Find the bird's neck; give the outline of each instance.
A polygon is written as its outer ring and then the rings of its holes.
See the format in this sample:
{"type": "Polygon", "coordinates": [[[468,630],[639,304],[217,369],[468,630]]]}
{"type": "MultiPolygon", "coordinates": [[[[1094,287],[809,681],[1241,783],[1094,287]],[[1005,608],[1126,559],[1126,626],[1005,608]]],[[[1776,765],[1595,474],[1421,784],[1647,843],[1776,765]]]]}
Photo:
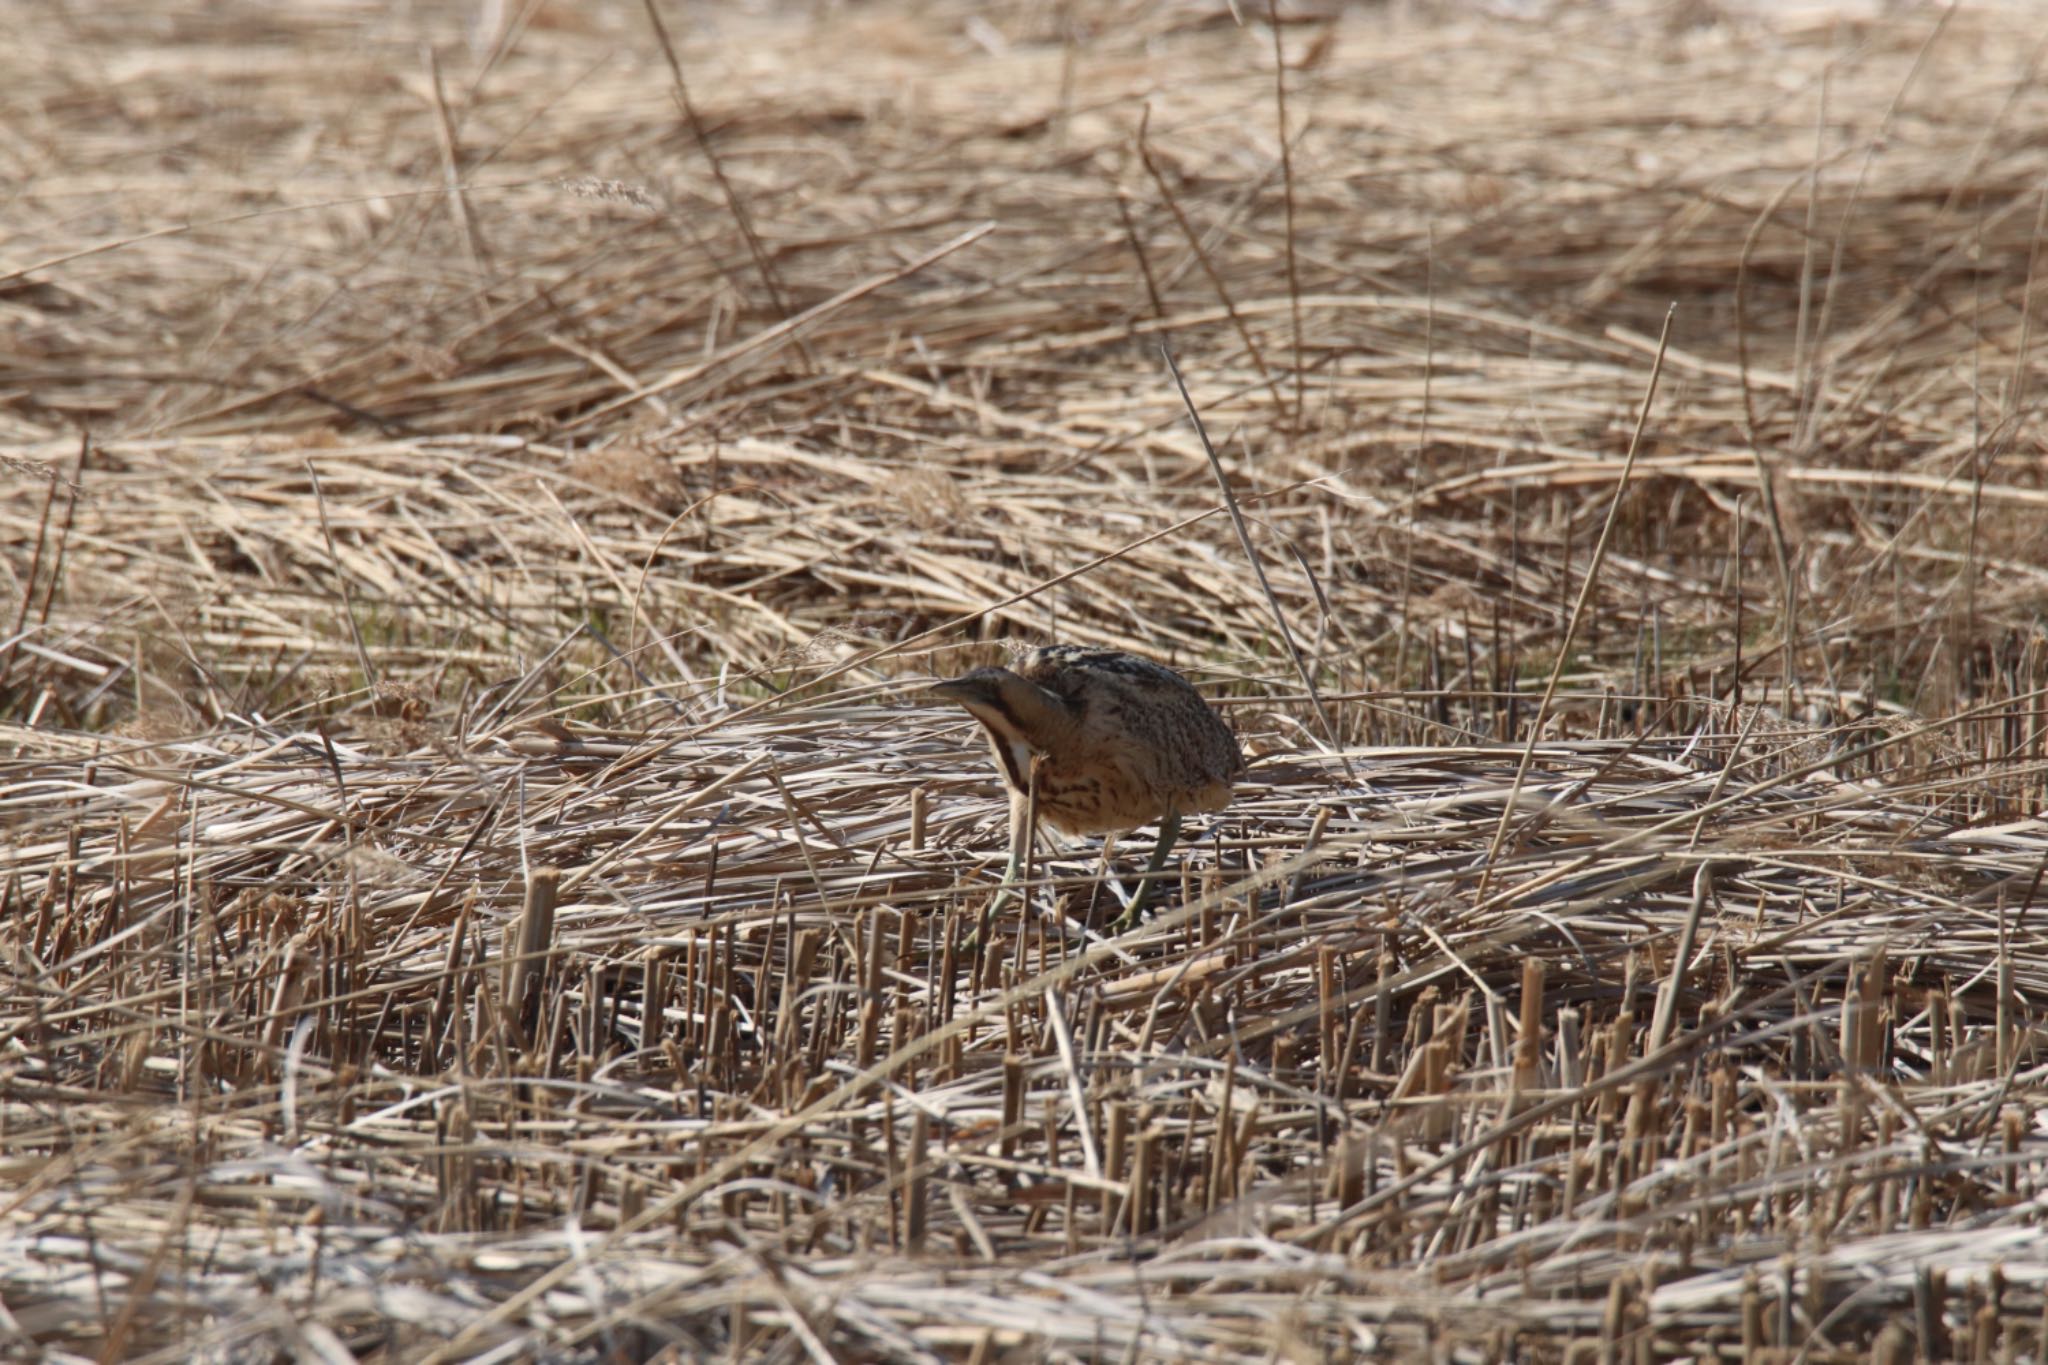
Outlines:
{"type": "Polygon", "coordinates": [[[1056,750],[1074,729],[1076,720],[1058,697],[1033,684],[1019,680],[1020,685],[1007,687],[984,703],[968,703],[969,708],[987,731],[996,757],[1014,789],[1023,792],[1030,788],[1032,755],[1056,750]]]}

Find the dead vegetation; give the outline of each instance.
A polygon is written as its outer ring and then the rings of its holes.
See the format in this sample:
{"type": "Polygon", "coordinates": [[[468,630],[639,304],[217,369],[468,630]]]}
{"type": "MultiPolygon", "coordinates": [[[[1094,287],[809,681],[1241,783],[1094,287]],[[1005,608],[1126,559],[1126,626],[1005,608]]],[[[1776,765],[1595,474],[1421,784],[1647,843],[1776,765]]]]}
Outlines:
{"type": "Polygon", "coordinates": [[[0,279],[6,634],[0,637],[1,1339],[45,1358],[1026,1358],[2039,1359],[2044,1349],[2044,739],[2048,707],[2040,305],[2048,120],[2037,19],[2021,6],[1278,6],[1127,2],[663,8],[675,69],[644,5],[226,5],[151,13],[30,7],[0,59],[6,199],[0,279]],[[1090,845],[1040,858],[1030,905],[966,948],[1003,863],[1003,800],[970,721],[917,691],[1019,639],[1106,642],[1164,658],[1202,680],[1244,737],[1253,775],[1136,929],[1106,937],[1129,887],[1090,845]],[[1159,351],[1184,369],[1270,584],[1253,574],[1159,351]],[[1281,617],[1304,654],[1327,725],[1282,644],[1281,617]]]}

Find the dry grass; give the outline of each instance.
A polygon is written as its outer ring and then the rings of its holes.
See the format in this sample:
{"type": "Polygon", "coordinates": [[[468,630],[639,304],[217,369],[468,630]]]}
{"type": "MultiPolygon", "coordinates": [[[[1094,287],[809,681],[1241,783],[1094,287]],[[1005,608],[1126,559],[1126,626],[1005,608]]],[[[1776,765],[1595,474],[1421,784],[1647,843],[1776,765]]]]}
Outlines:
{"type": "Polygon", "coordinates": [[[1637,3],[1480,18],[1464,7],[1285,5],[1286,161],[1270,27],[1215,0],[666,9],[688,105],[639,4],[484,6],[217,5],[153,14],[29,6],[0,56],[6,202],[0,280],[6,632],[0,639],[1,1340],[43,1358],[1025,1358],[2040,1359],[2043,1315],[2048,665],[2041,260],[2048,98],[2029,9],[1637,3]],[[1003,800],[966,717],[919,701],[919,681],[1048,637],[1136,647],[1198,676],[1244,735],[1254,774],[1141,926],[1107,938],[1126,887],[1087,845],[1041,857],[1031,904],[964,949],[1003,862],[1003,800]],[[1261,590],[1160,358],[1167,343],[1185,371],[1272,585],[1261,590]],[[1284,650],[1276,610],[1301,645],[1331,722],[1325,727],[1284,650]]]}

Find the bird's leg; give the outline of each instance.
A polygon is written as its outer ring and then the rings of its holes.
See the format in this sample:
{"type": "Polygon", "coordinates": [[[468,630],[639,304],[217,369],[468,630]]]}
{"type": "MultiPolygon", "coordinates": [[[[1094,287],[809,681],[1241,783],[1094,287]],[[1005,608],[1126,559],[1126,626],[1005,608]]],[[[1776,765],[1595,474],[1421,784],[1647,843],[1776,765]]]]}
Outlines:
{"type": "Polygon", "coordinates": [[[1090,890],[1085,919],[1090,920],[1094,918],[1100,895],[1108,888],[1119,885],[1115,861],[1118,838],[1117,832],[1111,831],[1103,834],[1096,875],[1090,890]]]}
{"type": "Polygon", "coordinates": [[[1014,895],[1022,896],[1019,887],[1029,871],[1029,856],[1035,840],[1037,775],[1038,761],[1034,756],[1030,770],[1031,790],[1027,793],[1010,792],[1010,842],[1009,857],[1001,886],[984,906],[975,931],[967,945],[972,952],[988,941],[991,921],[995,911],[1014,895]]]}
{"type": "Polygon", "coordinates": [[[1033,842],[1035,817],[1034,802],[1031,794],[1012,793],[1010,799],[1010,842],[1009,857],[1004,876],[1004,885],[1013,887],[1024,878],[1028,870],[1029,853],[1033,842]]]}
{"type": "Polygon", "coordinates": [[[1154,880],[1161,870],[1178,836],[1180,825],[1178,812],[1169,810],[1159,821],[1159,836],[1138,886],[1126,910],[1113,927],[1114,932],[1135,926],[1151,892],[1154,880]]]}

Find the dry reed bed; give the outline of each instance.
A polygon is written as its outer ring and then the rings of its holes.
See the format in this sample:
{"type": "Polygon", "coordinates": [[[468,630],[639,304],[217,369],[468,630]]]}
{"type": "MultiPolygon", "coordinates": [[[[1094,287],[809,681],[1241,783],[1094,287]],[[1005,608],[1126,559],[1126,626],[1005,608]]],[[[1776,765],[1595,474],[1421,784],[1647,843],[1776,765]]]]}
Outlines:
{"type": "Polygon", "coordinates": [[[2042,1350],[2041,1177],[2044,576],[2035,267],[2048,114],[2024,12],[1568,11],[1541,25],[1406,12],[1308,13],[1285,27],[1291,163],[1279,161],[1270,33],[1193,4],[726,10],[677,35],[700,138],[636,8],[362,11],[337,7],[26,19],[0,97],[21,179],[0,271],[0,426],[18,459],[0,526],[19,614],[2,652],[0,1138],[13,1188],[0,1264],[9,1345],[115,1355],[955,1357],[1380,1353],[1990,1359],[2042,1350]],[[1001,800],[965,718],[918,703],[918,680],[1046,635],[1136,646],[1196,671],[1248,740],[1254,775],[1146,924],[1109,939],[1118,885],[1087,847],[1041,857],[1032,904],[967,945],[1000,866],[1001,800]],[[1178,353],[1268,569],[1252,575],[1158,355],[1178,353]],[[1673,299],[1680,309],[1640,456],[1583,616],[1574,615],[1673,299]],[[1327,729],[1280,644],[1277,607],[1319,679],[1327,729]],[[1541,694],[1570,630],[1559,695],[1518,779],[1541,694]]]}
{"type": "MultiPolygon", "coordinates": [[[[8,860],[19,953],[50,966],[13,1033],[16,1149],[69,1140],[22,1182],[17,1315],[40,1336],[104,1327],[71,1259],[132,1269],[206,1207],[204,1270],[159,1275],[158,1294],[218,1345],[279,1328],[232,1306],[258,1286],[311,1294],[323,1326],[413,1350],[562,1261],[565,1216],[605,1248],[550,1296],[569,1336],[715,1344],[730,1314],[820,1313],[857,1350],[1026,1338],[1227,1353],[1282,1325],[1323,1340],[1381,1322],[1390,1342],[1472,1338],[1455,1295],[1505,1296],[1488,1330],[1602,1331],[1599,1286],[1623,1283],[1664,1339],[1711,1342],[1791,1277],[1794,1313],[1856,1292],[1880,1312],[1913,1300],[1912,1265],[1933,1250],[2028,1287],[2027,1242],[1941,1243],[1940,1229],[2032,1226],[2022,1102],[2044,1069],[2015,1013],[2045,989],[2040,929],[2013,922],[2042,863],[2038,821],[1997,832],[1930,828],[1926,808],[1868,784],[1771,778],[1774,743],[1743,760],[1732,735],[1540,747],[1522,801],[1529,816],[1500,860],[1485,860],[1516,750],[1372,750],[1259,778],[1196,858],[1185,906],[1111,942],[1087,929],[1090,861],[1054,862],[1060,901],[1000,927],[985,956],[958,952],[1001,835],[984,763],[951,715],[835,700],[685,738],[611,734],[568,743],[529,732],[451,753],[385,758],[280,730],[97,756],[94,786],[65,792],[65,822],[8,860]],[[517,957],[543,867],[567,868],[529,1004],[517,957]],[[1681,972],[1670,949],[1690,916],[1703,927],[1681,972]],[[850,736],[889,757],[850,765],[850,736]]],[[[506,1312],[469,1340],[532,1344],[541,1321],[506,1312]]],[[[9,786],[12,803],[50,803],[34,775],[9,786]]]]}

